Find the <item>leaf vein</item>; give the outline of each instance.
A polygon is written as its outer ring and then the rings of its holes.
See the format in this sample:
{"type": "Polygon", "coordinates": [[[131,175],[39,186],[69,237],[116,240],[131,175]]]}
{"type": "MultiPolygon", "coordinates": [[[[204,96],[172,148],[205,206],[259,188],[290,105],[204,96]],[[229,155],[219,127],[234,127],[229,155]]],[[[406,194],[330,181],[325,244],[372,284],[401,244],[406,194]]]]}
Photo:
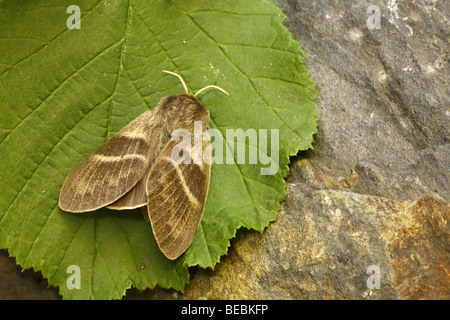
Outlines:
{"type": "MultiPolygon", "coordinates": [[[[3,71],[0,75],[1,76],[7,72],[11,69],[16,67],[24,61],[30,58],[46,47],[51,43],[61,37],[62,35],[71,30],[72,29],[65,28],[63,32],[59,34],[48,42],[42,46],[34,52],[18,61],[13,65],[9,68],[3,71]]],[[[101,3],[103,1],[97,1],[99,2],[92,7],[92,8],[87,11],[85,15],[92,11],[93,9],[97,7],[97,5],[101,3]]]]}
{"type": "Polygon", "coordinates": [[[27,115],[18,123],[16,124],[4,138],[0,143],[0,144],[8,138],[12,133],[14,131],[21,125],[31,116],[37,112],[40,107],[52,96],[69,80],[72,78],[96,59],[112,48],[120,42],[120,39],[119,41],[101,51],[91,59],[90,59],[83,65],[79,68],[77,69],[65,79],[40,103],[27,115]]]}

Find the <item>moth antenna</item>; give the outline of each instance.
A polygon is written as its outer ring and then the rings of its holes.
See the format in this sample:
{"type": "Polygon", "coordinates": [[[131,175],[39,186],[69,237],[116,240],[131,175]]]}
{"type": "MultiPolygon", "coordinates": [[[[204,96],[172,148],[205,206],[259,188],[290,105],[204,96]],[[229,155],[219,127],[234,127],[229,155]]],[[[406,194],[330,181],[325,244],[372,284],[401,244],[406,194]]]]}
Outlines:
{"type": "Polygon", "coordinates": [[[230,95],[223,89],[217,86],[213,85],[209,85],[201,89],[196,93],[194,95],[195,97],[200,93],[208,89],[212,88],[216,89],[220,91],[228,96],[230,95]]]}
{"type": "Polygon", "coordinates": [[[169,71],[165,70],[161,70],[164,72],[168,74],[174,75],[175,76],[179,78],[184,88],[186,93],[188,94],[188,90],[186,85],[184,81],[181,76],[176,73],[169,71]]]}

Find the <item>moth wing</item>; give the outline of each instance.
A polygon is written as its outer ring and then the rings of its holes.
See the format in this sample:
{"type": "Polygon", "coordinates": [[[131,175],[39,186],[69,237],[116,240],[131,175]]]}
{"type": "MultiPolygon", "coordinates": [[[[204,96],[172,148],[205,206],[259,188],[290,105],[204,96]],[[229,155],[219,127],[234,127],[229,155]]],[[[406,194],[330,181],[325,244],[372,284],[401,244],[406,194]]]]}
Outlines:
{"type": "Polygon", "coordinates": [[[117,200],[111,204],[106,206],[107,208],[116,210],[133,209],[147,205],[146,185],[146,181],[148,176],[148,168],[143,177],[137,182],[135,186],[124,195],[117,200]]]}
{"type": "Polygon", "coordinates": [[[155,114],[154,109],[142,114],[101,146],[86,159],[77,166],[66,178],[60,193],[59,205],[62,210],[70,212],[82,212],[91,211],[109,205],[123,196],[141,180],[160,150],[158,151],[159,137],[152,137],[158,133],[157,123],[153,120],[155,114]]]}
{"type": "MultiPolygon", "coordinates": [[[[159,247],[166,257],[173,260],[180,256],[190,245],[194,239],[196,232],[201,220],[208,192],[211,166],[207,158],[199,164],[192,163],[188,164],[181,163],[177,164],[171,157],[172,150],[176,143],[171,140],[156,160],[149,172],[146,188],[148,201],[147,208],[147,214],[152,226],[153,232],[159,247]]],[[[202,155],[210,156],[210,142],[203,143],[202,155]]]]}

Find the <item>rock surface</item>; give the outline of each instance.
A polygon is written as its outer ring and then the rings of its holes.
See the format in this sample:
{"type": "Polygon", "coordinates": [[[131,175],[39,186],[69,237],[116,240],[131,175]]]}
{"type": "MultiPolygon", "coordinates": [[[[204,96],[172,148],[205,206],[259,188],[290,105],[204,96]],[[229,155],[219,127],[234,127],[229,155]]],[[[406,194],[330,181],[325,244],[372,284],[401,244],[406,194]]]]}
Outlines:
{"type": "Polygon", "coordinates": [[[228,254],[214,270],[197,270],[182,298],[251,299],[450,299],[450,292],[449,171],[450,166],[449,125],[450,96],[448,78],[450,74],[449,51],[450,28],[448,18],[450,3],[445,1],[377,1],[367,2],[319,0],[315,1],[277,0],[287,17],[286,24],[302,46],[307,58],[306,63],[320,95],[317,101],[321,116],[313,150],[302,153],[292,159],[291,173],[288,179],[288,194],[278,218],[262,235],[241,230],[228,254]],[[375,4],[380,10],[380,29],[369,29],[367,8],[375,4]]]}
{"type": "MultiPolygon", "coordinates": [[[[241,229],[228,252],[214,270],[192,269],[191,281],[183,294],[157,289],[144,292],[129,290],[125,298],[205,299],[450,299],[450,279],[449,172],[450,164],[449,127],[450,106],[449,77],[450,2],[442,0],[398,1],[394,0],[365,2],[326,0],[307,1],[276,0],[287,16],[286,25],[300,42],[307,57],[306,63],[320,95],[317,101],[321,116],[313,150],[302,152],[292,160],[287,193],[277,220],[262,234],[241,229]],[[381,18],[380,28],[368,29],[367,19],[375,12],[366,13],[370,5],[378,6],[381,18]]],[[[38,276],[18,273],[19,268],[3,252],[0,256],[0,289],[0,299],[11,298],[8,293],[27,290],[28,298],[58,298],[56,288],[47,289],[38,276]]]]}

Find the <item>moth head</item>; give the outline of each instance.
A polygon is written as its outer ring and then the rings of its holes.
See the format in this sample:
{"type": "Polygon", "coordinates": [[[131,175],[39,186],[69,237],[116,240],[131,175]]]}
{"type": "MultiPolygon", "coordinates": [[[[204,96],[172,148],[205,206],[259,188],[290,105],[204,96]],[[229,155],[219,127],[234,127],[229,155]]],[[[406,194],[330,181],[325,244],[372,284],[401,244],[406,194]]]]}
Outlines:
{"type": "MultiPolygon", "coordinates": [[[[229,94],[223,89],[217,86],[213,85],[209,85],[203,88],[198,91],[192,96],[197,97],[197,95],[206,90],[212,88],[216,89],[229,96],[229,94]]],[[[169,71],[165,70],[161,70],[164,72],[175,76],[179,78],[185,90],[186,95],[190,95],[188,91],[187,87],[184,81],[181,76],[176,73],[169,71]]]]}

